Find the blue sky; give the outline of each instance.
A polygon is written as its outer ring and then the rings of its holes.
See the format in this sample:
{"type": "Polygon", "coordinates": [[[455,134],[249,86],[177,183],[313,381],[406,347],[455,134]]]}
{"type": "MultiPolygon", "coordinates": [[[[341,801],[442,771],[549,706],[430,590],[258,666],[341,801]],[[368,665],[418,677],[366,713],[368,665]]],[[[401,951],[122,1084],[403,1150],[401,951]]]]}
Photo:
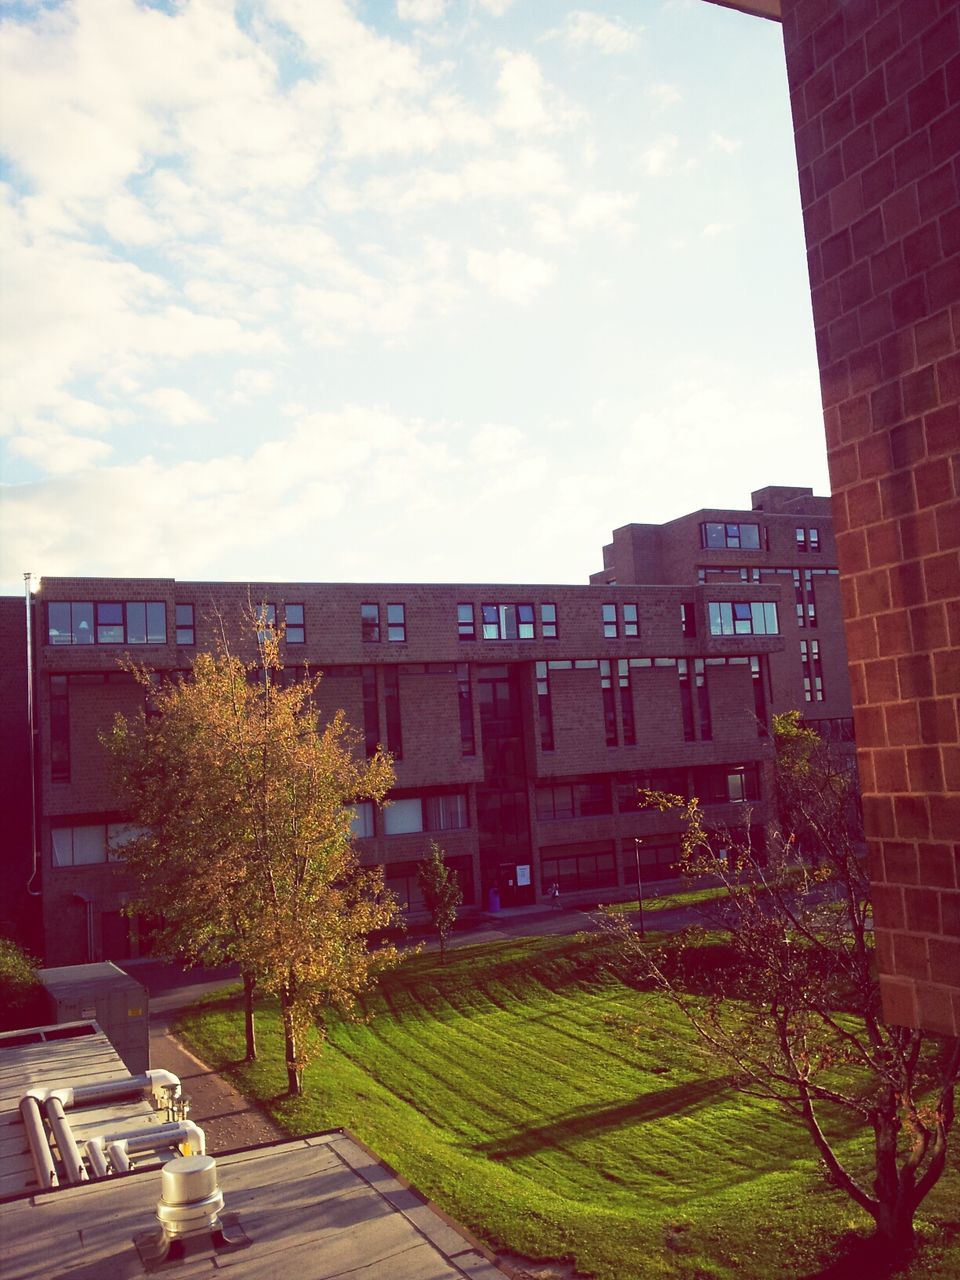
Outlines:
{"type": "Polygon", "coordinates": [[[704,505],[749,505],[749,490],[771,483],[828,484],[780,26],[692,0],[624,0],[582,7],[553,0],[191,0],[181,3],[78,0],[61,4],[0,4],[4,350],[0,591],[20,591],[23,574],[161,575],[217,579],[585,582],[614,526],[669,518],[704,505]]]}

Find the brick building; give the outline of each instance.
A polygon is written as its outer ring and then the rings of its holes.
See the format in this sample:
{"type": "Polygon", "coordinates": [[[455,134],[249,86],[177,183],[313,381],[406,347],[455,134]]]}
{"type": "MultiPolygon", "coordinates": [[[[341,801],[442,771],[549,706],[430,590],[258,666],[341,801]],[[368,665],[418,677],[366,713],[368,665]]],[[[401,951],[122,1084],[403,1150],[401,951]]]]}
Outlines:
{"type": "Polygon", "coordinates": [[[396,783],[387,808],[358,804],[354,830],[363,861],[385,864],[388,885],[417,910],[416,864],[432,837],[441,842],[460,876],[468,908],[488,907],[493,890],[504,907],[542,902],[555,881],[568,902],[595,902],[636,893],[638,850],[644,886],[673,876],[680,836],[676,816],[638,809],[640,785],[700,797],[713,826],[751,823],[760,841],[771,818],[769,715],[795,705],[840,737],[850,737],[850,707],[828,501],[802,489],[765,489],[749,511],[700,511],[661,526],[633,525],[617,530],[591,586],[204,583],[157,579],[45,578],[34,600],[37,754],[46,961],[53,965],[138,954],[149,946],[142,924],[122,914],[131,888],[109,850],[126,822],[112,794],[101,736],[118,712],[135,712],[143,692],[117,664],[126,651],[158,671],[185,670],[224,623],[242,644],[244,611],[262,606],[285,627],[284,664],[322,670],[321,713],[343,708],[371,753],[380,742],[396,757],[396,783]]]}
{"type": "Polygon", "coordinates": [[[960,407],[960,4],[951,0],[713,0],[728,7],[782,21],[794,130],[845,612],[885,1014],[890,1021],[960,1035],[960,407]]]}

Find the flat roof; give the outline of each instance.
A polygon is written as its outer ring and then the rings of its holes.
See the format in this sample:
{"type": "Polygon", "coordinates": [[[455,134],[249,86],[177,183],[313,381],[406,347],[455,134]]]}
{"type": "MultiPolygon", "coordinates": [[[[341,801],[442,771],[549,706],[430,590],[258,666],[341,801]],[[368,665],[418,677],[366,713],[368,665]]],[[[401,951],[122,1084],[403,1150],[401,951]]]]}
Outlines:
{"type": "MultiPolygon", "coordinates": [[[[338,1130],[216,1157],[225,1214],[236,1214],[249,1246],[216,1255],[212,1247],[193,1253],[172,1272],[188,1279],[223,1268],[237,1280],[277,1280],[278,1275],[310,1280],[503,1280],[505,1273],[484,1255],[479,1246],[346,1132],[338,1130]]],[[[161,1189],[160,1170],[149,1169],[0,1204],[0,1236],[3,1242],[5,1280],[135,1280],[145,1275],[133,1238],[156,1227],[155,1212],[161,1189]]]]}

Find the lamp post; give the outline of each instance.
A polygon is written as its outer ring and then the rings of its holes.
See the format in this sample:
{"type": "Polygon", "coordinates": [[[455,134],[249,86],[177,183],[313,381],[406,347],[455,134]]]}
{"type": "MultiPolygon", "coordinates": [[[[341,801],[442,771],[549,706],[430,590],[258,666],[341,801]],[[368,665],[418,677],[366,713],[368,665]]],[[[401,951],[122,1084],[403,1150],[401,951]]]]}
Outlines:
{"type": "Polygon", "coordinates": [[[641,938],[645,938],[645,934],[643,912],[643,890],[641,872],[640,854],[641,838],[634,838],[637,876],[638,896],[639,918],[639,930],[641,938]]]}

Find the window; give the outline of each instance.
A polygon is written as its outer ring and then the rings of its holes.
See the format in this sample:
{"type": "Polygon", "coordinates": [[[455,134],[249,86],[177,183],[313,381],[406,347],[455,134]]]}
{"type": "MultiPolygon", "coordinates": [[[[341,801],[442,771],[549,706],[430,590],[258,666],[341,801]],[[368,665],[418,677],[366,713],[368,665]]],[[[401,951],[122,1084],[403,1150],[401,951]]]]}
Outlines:
{"type": "Polygon", "coordinates": [[[469,813],[466,793],[447,793],[438,795],[408,797],[391,800],[384,809],[384,833],[388,835],[464,829],[469,828],[469,813]]]}
{"type": "Polygon", "coordinates": [[[258,629],[258,643],[263,644],[269,634],[275,632],[277,615],[276,604],[264,602],[256,608],[256,618],[258,629]]]}
{"type": "Polygon", "coordinates": [[[50,680],[50,748],[51,782],[70,782],[70,737],[68,677],[64,675],[51,675],[50,680]]]}
{"type": "Polygon", "coordinates": [[[616,603],[606,603],[602,605],[602,612],[603,634],[605,638],[617,638],[619,634],[617,618],[616,603]]]}
{"type": "MultiPolygon", "coordinates": [[[[681,865],[681,853],[678,843],[662,843],[645,839],[639,843],[639,857],[641,884],[654,881],[678,878],[682,874],[681,865]]],[[[623,863],[624,886],[635,886],[637,879],[637,848],[625,855],[623,863]]]]}
{"type": "Polygon", "coordinates": [[[725,765],[695,770],[695,785],[699,795],[705,804],[735,804],[755,802],[760,799],[758,766],[754,764],[744,765],[725,765]]]}
{"type": "Polygon", "coordinates": [[[697,633],[695,609],[693,602],[682,602],[680,605],[680,618],[682,635],[689,638],[695,637],[697,633]]]}
{"type": "Polygon", "coordinates": [[[301,644],[305,642],[305,607],[303,603],[291,603],[284,606],[284,635],[287,644],[301,644]]]}
{"type": "Polygon", "coordinates": [[[364,666],[361,670],[365,756],[370,759],[375,755],[380,741],[379,714],[377,690],[376,668],[372,666],[364,666]]]}
{"type": "Polygon", "coordinates": [[[534,636],[534,609],[532,604],[506,604],[484,603],[481,607],[484,640],[532,640],[534,636]]]}
{"type": "Polygon", "coordinates": [[[541,635],[543,639],[554,639],[558,637],[557,607],[555,603],[540,603],[540,615],[541,635]]]}
{"type": "Polygon", "coordinates": [[[406,642],[405,607],[404,603],[387,603],[387,642],[406,642]]]}
{"type": "Polygon", "coordinates": [[[824,698],[824,690],[819,640],[800,640],[801,663],[803,674],[804,697],[806,702],[822,702],[824,698]]]}
{"type": "Polygon", "coordinates": [[[760,525],[751,523],[734,523],[706,522],[701,525],[701,544],[704,549],[744,549],[755,550],[760,548],[760,525]]]}
{"type": "Polygon", "coordinates": [[[149,602],[51,602],[48,606],[48,642],[52,644],[166,644],[166,607],[164,602],[149,602]]]}
{"type": "Polygon", "coordinates": [[[195,617],[193,604],[175,604],[176,644],[181,645],[195,645],[195,617]]]}
{"type": "Polygon", "coordinates": [[[634,603],[626,603],[621,606],[622,611],[623,631],[624,638],[637,638],[639,635],[639,628],[638,605],[634,603]]]}
{"type": "Polygon", "coordinates": [[[820,552],[820,537],[818,528],[802,527],[797,526],[796,531],[796,548],[798,552],[820,552]]]}
{"type": "Polygon", "coordinates": [[[706,669],[704,659],[694,659],[694,679],[700,725],[700,738],[704,741],[712,740],[712,726],[711,709],[706,674],[706,669]]]}
{"type": "Polygon", "coordinates": [[[466,756],[472,756],[476,754],[476,746],[474,725],[473,702],[468,665],[463,663],[456,666],[461,749],[461,755],[466,756]]]}
{"type": "Polygon", "coordinates": [[[116,860],[119,855],[117,851],[122,845],[139,834],[139,829],[124,823],[110,823],[56,828],[52,830],[52,845],[53,865],[58,868],[74,866],[90,865],[116,860]]]}
{"type": "Polygon", "coordinates": [[[630,677],[630,665],[628,659],[618,659],[618,685],[620,692],[620,707],[624,746],[630,746],[636,745],[636,732],[633,700],[630,677]]]}
{"type": "Polygon", "coordinates": [[[386,719],[387,749],[397,760],[402,759],[403,750],[399,687],[399,667],[390,666],[383,669],[385,715],[386,719]]]}
{"type": "Polygon", "coordinates": [[[476,632],[474,612],[474,607],[472,603],[459,603],[457,607],[458,629],[458,636],[460,640],[475,640],[476,632]]]}
{"type": "Polygon", "coordinates": [[[615,698],[612,682],[612,670],[610,660],[599,660],[601,696],[606,746],[616,747],[618,743],[617,723],[615,698]]]}
{"type": "Polygon", "coordinates": [[[553,751],[555,745],[552,712],[552,702],[549,681],[549,670],[547,662],[541,660],[535,664],[537,698],[540,734],[540,746],[542,751],[553,751]]]}
{"type": "Polygon", "coordinates": [[[536,791],[536,808],[538,820],[545,821],[571,819],[574,815],[573,787],[569,784],[554,784],[556,785],[537,786],[536,791]]]}
{"type": "Polygon", "coordinates": [[[361,801],[349,807],[352,814],[350,829],[350,836],[355,839],[370,838],[375,835],[374,823],[374,807],[371,801],[361,801]]]}
{"type": "Polygon", "coordinates": [[[561,856],[541,857],[542,892],[546,894],[555,882],[562,892],[569,892],[616,886],[617,876],[613,846],[600,841],[602,851],[592,852],[575,852],[573,848],[567,853],[554,846],[550,852],[561,856]]]}
{"type": "Polygon", "coordinates": [[[361,603],[361,623],[362,641],[367,642],[380,642],[379,604],[374,603],[361,603]]]}
{"type": "Polygon", "coordinates": [[[582,817],[608,815],[612,810],[611,791],[609,779],[605,777],[598,780],[587,780],[575,784],[575,803],[578,815],[582,817]]]}
{"type": "Polygon", "coordinates": [[[771,602],[709,602],[710,635],[780,634],[776,604],[771,602]]]}

